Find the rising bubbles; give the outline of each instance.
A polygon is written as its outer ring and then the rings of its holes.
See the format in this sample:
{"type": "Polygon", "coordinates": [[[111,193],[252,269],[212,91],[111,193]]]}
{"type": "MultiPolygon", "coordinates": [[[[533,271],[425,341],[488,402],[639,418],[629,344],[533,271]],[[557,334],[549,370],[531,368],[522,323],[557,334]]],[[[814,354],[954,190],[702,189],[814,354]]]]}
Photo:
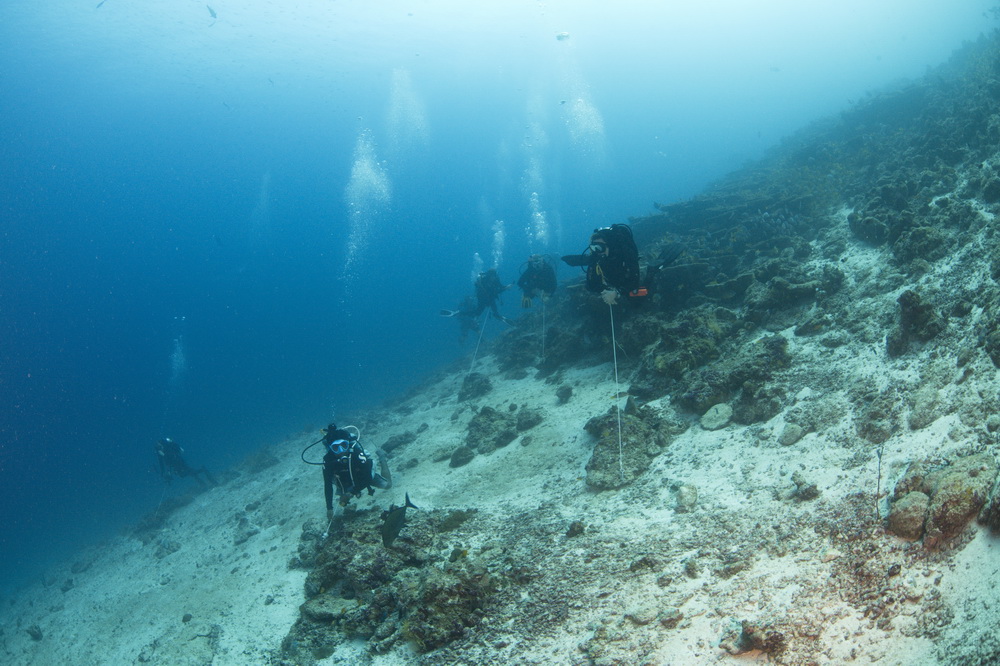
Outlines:
{"type": "Polygon", "coordinates": [[[384,166],[377,159],[375,142],[370,131],[366,129],[360,132],[355,148],[350,179],[345,189],[344,195],[348,210],[350,232],[343,275],[346,280],[351,280],[356,262],[368,246],[373,230],[381,216],[386,213],[391,200],[392,190],[390,179],[384,166]]]}

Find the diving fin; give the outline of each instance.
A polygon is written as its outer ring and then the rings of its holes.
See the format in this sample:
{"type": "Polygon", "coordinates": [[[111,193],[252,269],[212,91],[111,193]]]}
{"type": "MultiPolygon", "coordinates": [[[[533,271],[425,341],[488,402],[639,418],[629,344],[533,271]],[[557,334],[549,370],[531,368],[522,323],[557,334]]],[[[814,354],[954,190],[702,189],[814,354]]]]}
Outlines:
{"type": "Polygon", "coordinates": [[[590,260],[589,255],[566,255],[561,257],[562,260],[570,266],[579,267],[588,265],[590,260]]]}
{"type": "Polygon", "coordinates": [[[675,261],[686,249],[686,247],[682,243],[674,242],[662,249],[657,260],[657,269],[659,269],[669,265],[675,261]]]}

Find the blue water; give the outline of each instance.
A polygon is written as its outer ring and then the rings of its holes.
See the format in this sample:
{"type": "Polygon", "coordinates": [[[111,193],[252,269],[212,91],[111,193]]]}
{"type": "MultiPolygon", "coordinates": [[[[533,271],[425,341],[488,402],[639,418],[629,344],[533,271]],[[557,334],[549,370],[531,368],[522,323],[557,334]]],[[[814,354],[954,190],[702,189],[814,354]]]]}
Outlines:
{"type": "MultiPolygon", "coordinates": [[[[579,252],[590,229],[652,211],[652,203],[690,198],[711,181],[753,159],[808,122],[847,107],[869,90],[922,73],[994,23],[986,12],[993,2],[765,2],[412,1],[210,2],[179,0],[7,0],[0,9],[0,551],[4,590],[29,581],[77,547],[108,537],[157,505],[165,489],[154,470],[153,441],[164,435],[179,440],[192,463],[220,471],[260,446],[398,394],[472,348],[459,344],[457,323],[436,315],[471,292],[476,267],[498,265],[501,277],[512,282],[529,252],[579,252]]],[[[503,311],[516,316],[518,297],[511,295],[503,311]]]]}

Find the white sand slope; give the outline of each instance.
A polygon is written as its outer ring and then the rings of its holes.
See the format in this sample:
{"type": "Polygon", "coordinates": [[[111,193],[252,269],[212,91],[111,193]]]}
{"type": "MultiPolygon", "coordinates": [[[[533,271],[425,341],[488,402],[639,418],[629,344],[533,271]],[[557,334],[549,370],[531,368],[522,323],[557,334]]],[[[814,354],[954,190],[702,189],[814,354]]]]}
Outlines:
{"type": "Polygon", "coordinates": [[[305,572],[287,569],[289,555],[295,548],[306,500],[304,470],[289,462],[233,481],[202,494],[172,515],[147,545],[133,537],[121,537],[81,554],[79,558],[49,575],[50,584],[28,589],[5,610],[3,641],[8,664],[127,664],[132,663],[189,664],[211,663],[213,653],[218,663],[265,663],[268,652],[279,642],[296,616],[305,572]],[[237,537],[249,533],[239,522],[245,516],[258,532],[237,545],[237,537]],[[42,630],[42,640],[31,640],[25,629],[34,623],[42,630]],[[251,502],[259,504],[252,512],[245,509],[251,502]]]}
{"type": "MultiPolygon", "coordinates": [[[[562,371],[557,381],[503,379],[488,355],[477,368],[492,377],[494,392],[473,403],[503,410],[511,403],[542,408],[546,420],[511,444],[455,470],[439,459],[461,444],[474,410],[456,399],[463,374],[449,375],[429,384],[395,410],[379,414],[378,432],[362,434],[371,449],[398,433],[428,425],[416,441],[394,452],[395,489],[360,499],[358,506],[400,504],[406,491],[422,509],[474,507],[499,521],[528,512],[553,529],[544,536],[558,556],[546,563],[549,589],[566,596],[563,615],[538,624],[536,632],[509,631],[508,639],[466,644],[462,661],[417,655],[403,643],[385,655],[371,655],[362,641],[347,641],[322,663],[440,663],[691,664],[733,662],[730,652],[742,622],[779,623],[786,645],[779,663],[953,664],[934,647],[981,638],[983,628],[995,624],[1000,594],[992,584],[1000,568],[996,540],[974,524],[938,552],[887,535],[873,516],[878,461],[869,444],[858,442],[842,393],[857,383],[919,385],[918,368],[936,367],[932,349],[902,360],[889,360],[877,345],[858,340],[832,350],[785,331],[795,363],[791,370],[798,393],[782,413],[766,423],[707,431],[694,421],[636,483],[620,491],[592,492],[585,485],[585,468],[595,442],[582,425],[614,404],[612,364],[562,371]],[[778,442],[785,416],[794,408],[829,414],[821,429],[786,447],[778,442]],[[820,497],[804,502],[793,498],[795,472],[818,488],[820,497]],[[698,499],[688,511],[677,511],[679,486],[694,488],[698,499]],[[586,524],[586,533],[571,540],[564,533],[574,519],[586,524]],[[554,394],[558,385],[573,386],[573,397],[562,405],[554,394]]],[[[295,556],[302,522],[323,516],[320,472],[299,462],[299,452],[317,433],[304,433],[270,449],[278,464],[258,472],[245,472],[176,511],[147,545],[127,535],[84,554],[5,606],[0,655],[11,664],[268,664],[298,614],[305,572],[287,566],[295,556]],[[34,624],[43,632],[35,641],[26,629],[34,624]],[[87,570],[72,574],[71,565],[88,562],[87,570]]],[[[968,449],[978,425],[963,424],[962,405],[997,387],[988,359],[979,358],[972,380],[945,382],[938,393],[954,406],[921,430],[896,432],[885,444],[881,484],[883,496],[914,458],[946,459],[968,449]]],[[[891,309],[895,294],[863,294],[883,258],[879,251],[855,245],[844,268],[855,281],[860,306],[891,309]]],[[[480,627],[495,639],[510,611],[496,607],[480,627]]],[[[468,534],[469,553],[487,546],[497,533],[468,534]]],[[[646,406],[678,418],[666,398],[646,406]]],[[[752,650],[737,659],[742,662],[767,661],[765,653],[752,650]]],[[[532,604],[537,588],[525,587],[523,604],[532,604]]],[[[940,364],[956,380],[960,375],[949,362],[940,364]]]]}
{"type": "MultiPolygon", "coordinates": [[[[359,416],[364,443],[372,450],[393,436],[428,425],[413,442],[393,451],[394,489],[359,499],[358,508],[402,503],[405,491],[425,513],[444,508],[478,508],[483,527],[460,534],[470,561],[502,546],[530,556],[523,581],[505,573],[503,590],[477,626],[454,645],[422,656],[401,640],[386,654],[372,654],[364,641],[347,640],[321,663],[690,664],[775,661],[786,664],[979,664],[1000,653],[993,632],[1000,618],[998,541],[975,523],[937,550],[904,541],[884,531],[885,496],[914,459],[943,462],[975,452],[993,453],[986,413],[1000,386],[990,359],[978,352],[962,372],[953,359],[980,314],[972,312],[934,345],[891,360],[875,324],[892,319],[899,290],[880,287],[890,266],[884,251],[853,242],[841,215],[818,245],[836,236],[850,247],[841,264],[856,318],[873,322],[870,334],[846,336],[844,345],[832,348],[785,330],[793,363],[780,376],[794,390],[778,415],[765,423],[705,430],[693,416],[676,413],[669,395],[644,407],[688,425],[635,483],[619,491],[593,492],[586,487],[586,466],[596,441],[582,426],[615,404],[612,364],[562,370],[550,379],[506,379],[488,354],[476,366],[493,381],[493,392],[466,405],[456,401],[464,373],[442,375],[393,408],[359,416]],[[511,404],[543,409],[545,420],[509,445],[456,469],[446,459],[461,443],[477,407],[508,411],[511,404]],[[903,396],[901,422],[930,409],[918,427],[900,427],[885,441],[880,472],[876,447],[858,436],[847,394],[857,387],[897,388],[903,396]],[[743,624],[766,627],[781,648],[733,656],[743,624]],[[819,427],[788,446],[780,441],[790,414],[810,413],[819,427]],[[559,385],[573,386],[573,396],[563,405],[555,396],[559,385]],[[566,536],[574,520],[585,525],[582,535],[566,536]],[[795,494],[814,484],[819,497],[795,494]]],[[[302,524],[324,516],[320,469],[304,466],[298,454],[318,433],[303,433],[269,449],[274,466],[247,465],[237,476],[174,512],[147,542],[125,535],[82,554],[3,606],[0,660],[12,664],[280,664],[280,646],[304,603],[305,570],[288,567],[297,554],[302,524]]],[[[946,259],[915,280],[917,286],[938,290],[959,267],[946,259]]],[[[971,280],[980,269],[972,250],[955,255],[971,280]]],[[[449,567],[447,559],[424,565],[449,567]]],[[[630,368],[622,363],[623,388],[630,368]]]]}

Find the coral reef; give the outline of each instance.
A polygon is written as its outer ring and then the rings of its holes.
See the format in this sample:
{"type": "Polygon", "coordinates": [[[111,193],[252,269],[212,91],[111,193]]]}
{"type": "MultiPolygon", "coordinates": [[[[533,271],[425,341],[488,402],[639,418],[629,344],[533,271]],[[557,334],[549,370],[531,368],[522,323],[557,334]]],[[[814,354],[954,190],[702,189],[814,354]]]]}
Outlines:
{"type": "Polygon", "coordinates": [[[487,376],[476,372],[470,372],[464,379],[458,397],[460,402],[477,399],[489,393],[492,389],[492,384],[487,376]]]}
{"type": "Polygon", "coordinates": [[[944,329],[946,322],[936,311],[932,304],[925,302],[914,290],[907,290],[902,293],[897,300],[900,306],[900,317],[899,324],[887,335],[886,346],[887,353],[891,356],[900,356],[906,352],[911,341],[927,342],[935,337],[944,329]]]}
{"type": "Polygon", "coordinates": [[[306,599],[299,618],[281,645],[284,663],[310,664],[329,655],[343,636],[366,640],[373,652],[385,652],[398,641],[407,641],[421,652],[431,651],[463,636],[468,629],[477,625],[499,586],[500,577],[487,570],[484,559],[466,557],[460,548],[457,556],[442,558],[439,554],[475,519],[476,510],[464,512],[426,511],[408,518],[407,530],[390,549],[381,545],[376,510],[347,512],[335,523],[327,540],[312,527],[304,529],[300,549],[316,551],[316,557],[305,582],[306,599]]]}
{"type": "Polygon", "coordinates": [[[912,463],[895,487],[888,522],[890,531],[909,540],[923,539],[924,546],[928,548],[940,547],[943,542],[958,535],[986,504],[997,477],[998,466],[991,454],[974,454],[936,468],[930,468],[922,460],[912,463]]]}
{"type": "Polygon", "coordinates": [[[472,419],[468,426],[465,441],[466,446],[480,454],[488,454],[511,443],[518,435],[518,419],[509,413],[505,413],[484,405],[472,419]]]}
{"type": "MultiPolygon", "coordinates": [[[[613,408],[586,422],[586,476],[543,482],[553,501],[512,515],[484,510],[445,532],[443,514],[424,512],[392,551],[378,552],[371,514],[346,515],[337,545],[320,544],[314,529],[304,533],[298,561],[314,560],[298,653],[316,659],[332,634],[362,637],[376,653],[408,641],[431,663],[674,663],[672,649],[698,628],[712,626],[716,636],[685,656],[707,664],[725,652],[789,665],[887,658],[881,644],[918,644],[926,663],[988,663],[1000,650],[990,626],[954,621],[960,611],[938,586],[953,559],[973,540],[972,517],[1000,531],[1000,483],[991,450],[1000,428],[992,366],[1000,367],[1000,266],[994,218],[1000,211],[1000,60],[995,39],[969,46],[930,78],[872,94],[840,116],[797,133],[764,160],[721,179],[702,194],[630,220],[645,258],[676,242],[687,250],[671,264],[649,274],[650,297],[615,309],[615,331],[603,302],[571,284],[547,303],[543,350],[541,317],[534,311],[492,344],[497,368],[504,378],[534,377],[550,383],[551,415],[566,415],[588,399],[589,387],[567,380],[562,371],[609,364],[613,349],[630,395],[621,414],[613,408]],[[584,489],[607,491],[656,518],[658,527],[633,540],[620,504],[588,505],[585,528],[576,498],[584,489]],[[884,478],[897,478],[884,521],[878,511],[884,478]],[[578,651],[551,656],[573,635],[578,651]],[[796,563],[778,567],[768,570],[766,559],[796,563]],[[739,454],[719,450],[740,441],[739,454]],[[740,498],[728,506],[724,488],[740,498]]],[[[522,433],[546,426],[541,405],[474,408],[452,415],[465,434],[441,458],[458,467],[519,437],[529,452],[546,438],[522,433]]],[[[491,394],[485,376],[466,379],[458,398],[469,401],[491,394]]],[[[551,442],[555,467],[577,440],[551,442]]]]}
{"type": "Polygon", "coordinates": [[[598,490],[616,489],[630,484],[649,467],[652,458],[656,457],[669,445],[670,437],[684,429],[678,424],[671,424],[651,410],[641,410],[638,415],[621,413],[619,430],[619,416],[613,407],[607,414],[590,419],[585,426],[585,430],[598,439],[586,468],[586,482],[589,487],[598,490]]]}

